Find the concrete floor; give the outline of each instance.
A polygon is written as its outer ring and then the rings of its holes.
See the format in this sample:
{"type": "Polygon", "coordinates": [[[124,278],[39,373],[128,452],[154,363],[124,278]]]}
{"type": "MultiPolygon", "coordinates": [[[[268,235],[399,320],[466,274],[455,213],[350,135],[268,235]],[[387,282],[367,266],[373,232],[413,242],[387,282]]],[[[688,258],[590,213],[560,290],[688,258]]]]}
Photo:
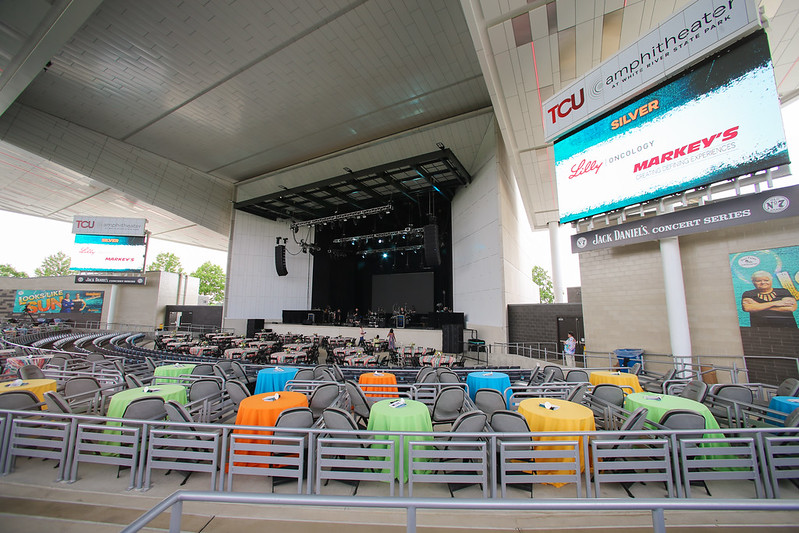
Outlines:
{"type": "MultiPolygon", "coordinates": [[[[154,473],[152,487],[146,491],[128,491],[126,471],[117,479],[115,466],[84,464],[80,466],[78,482],[70,484],[55,481],[54,461],[18,459],[15,471],[0,479],[0,529],[5,533],[27,533],[57,529],[64,533],[118,531],[178,489],[205,491],[210,489],[210,474],[193,474],[183,488],[179,486],[183,476],[158,471],[154,473]]],[[[376,526],[387,533],[405,531],[406,517],[404,510],[348,508],[265,506],[237,504],[185,503],[181,530],[192,532],[214,533],[279,527],[281,533],[302,532],[329,532],[331,526],[346,528],[348,533],[373,532],[376,526]]],[[[548,511],[544,512],[478,511],[423,511],[418,513],[418,530],[430,533],[460,531],[488,532],[493,531],[651,531],[651,515],[647,512],[548,511]]],[[[767,528],[777,531],[799,531],[799,512],[768,513],[727,511],[723,512],[674,512],[666,514],[669,531],[693,531],[712,526],[715,531],[750,531],[767,528]]],[[[713,498],[754,498],[754,485],[748,482],[709,482],[713,498]]],[[[239,492],[271,493],[270,479],[252,476],[236,476],[233,489],[239,492]]],[[[574,486],[535,485],[534,492],[535,499],[574,498],[574,486]]],[[[666,490],[659,484],[639,485],[632,488],[635,498],[664,498],[666,490]]],[[[450,498],[447,486],[423,485],[414,488],[414,497],[450,498]]],[[[389,496],[388,485],[380,482],[365,482],[358,489],[358,496],[389,496]]],[[[322,492],[327,495],[351,495],[353,487],[332,481],[322,492]]],[[[167,530],[170,516],[166,512],[151,524],[150,531],[167,530]]],[[[799,491],[790,483],[781,484],[782,498],[799,499],[799,491]]],[[[622,488],[609,485],[602,497],[628,499],[622,488]]],[[[478,487],[469,487],[455,493],[457,498],[481,498],[478,487]]],[[[296,484],[282,484],[273,490],[281,494],[296,494],[296,484]]],[[[508,498],[529,499],[529,492],[513,488],[507,494],[508,498]]],[[[696,498],[709,498],[701,487],[694,491],[696,498]]]]}

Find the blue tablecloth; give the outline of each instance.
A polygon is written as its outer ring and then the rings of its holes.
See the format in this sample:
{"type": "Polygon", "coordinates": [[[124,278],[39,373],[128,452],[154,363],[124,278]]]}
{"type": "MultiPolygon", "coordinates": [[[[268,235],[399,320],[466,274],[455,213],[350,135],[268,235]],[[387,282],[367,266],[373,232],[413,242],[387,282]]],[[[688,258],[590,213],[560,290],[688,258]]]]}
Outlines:
{"type": "Polygon", "coordinates": [[[474,400],[476,391],[482,388],[489,388],[497,390],[504,394],[506,389],[510,386],[510,380],[507,374],[499,372],[472,372],[467,375],[466,381],[471,399],[474,400]]]}
{"type": "Polygon", "coordinates": [[[297,368],[285,367],[271,367],[260,370],[257,375],[255,394],[259,394],[267,392],[274,392],[283,391],[286,383],[290,380],[293,379],[297,372],[297,368]]]}
{"type": "MultiPolygon", "coordinates": [[[[769,409],[786,413],[786,415],[791,413],[795,409],[799,408],[799,398],[791,396],[775,396],[770,400],[769,409]]],[[[785,417],[780,417],[775,414],[775,418],[785,419],[785,417]]]]}

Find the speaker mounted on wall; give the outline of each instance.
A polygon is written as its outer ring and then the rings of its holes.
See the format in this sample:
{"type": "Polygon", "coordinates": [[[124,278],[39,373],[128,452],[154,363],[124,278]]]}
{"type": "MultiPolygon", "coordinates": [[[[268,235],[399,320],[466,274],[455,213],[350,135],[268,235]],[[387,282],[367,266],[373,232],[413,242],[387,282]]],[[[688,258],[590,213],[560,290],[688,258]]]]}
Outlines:
{"type": "Polygon", "coordinates": [[[275,245],[275,265],[276,271],[278,276],[285,276],[288,274],[286,264],[286,249],[285,245],[275,245]]]}
{"type": "Polygon", "coordinates": [[[424,226],[424,255],[426,265],[430,267],[438,267],[441,263],[441,259],[439,243],[438,227],[437,224],[429,224],[424,226]]]}

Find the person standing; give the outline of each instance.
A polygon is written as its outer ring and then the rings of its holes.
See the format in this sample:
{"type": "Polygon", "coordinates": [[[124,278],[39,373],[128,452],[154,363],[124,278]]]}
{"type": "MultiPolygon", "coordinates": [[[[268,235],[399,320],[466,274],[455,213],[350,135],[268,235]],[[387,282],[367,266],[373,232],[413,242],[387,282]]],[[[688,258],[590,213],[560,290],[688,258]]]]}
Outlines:
{"type": "Polygon", "coordinates": [[[750,326],[755,327],[784,327],[797,328],[797,324],[792,313],[797,310],[797,301],[787,289],[773,287],[772,275],[768,272],[761,270],[753,273],[751,279],[755,288],[744,292],[741,301],[742,310],[750,314],[750,326]]]}
{"type": "Polygon", "coordinates": [[[74,306],[74,302],[72,301],[69,293],[65,293],[61,301],[61,313],[69,313],[73,312],[74,306]]]}
{"type": "Polygon", "coordinates": [[[388,347],[389,352],[396,352],[396,339],[395,334],[392,327],[387,335],[388,347]]]}
{"type": "Polygon", "coordinates": [[[569,331],[567,335],[567,339],[563,341],[564,345],[564,361],[566,366],[573,367],[575,366],[575,359],[574,355],[576,351],[577,342],[572,331],[569,331]]]}
{"type": "Polygon", "coordinates": [[[73,309],[77,312],[82,312],[85,308],[87,305],[85,301],[81,298],[81,294],[80,293],[76,293],[76,297],[73,301],[73,309]]]}

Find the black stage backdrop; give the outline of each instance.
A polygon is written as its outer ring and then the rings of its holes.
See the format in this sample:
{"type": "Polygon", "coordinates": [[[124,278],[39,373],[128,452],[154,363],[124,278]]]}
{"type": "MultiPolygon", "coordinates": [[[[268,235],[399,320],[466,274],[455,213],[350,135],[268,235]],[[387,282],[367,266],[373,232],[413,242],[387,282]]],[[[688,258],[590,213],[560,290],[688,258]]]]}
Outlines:
{"type": "Polygon", "coordinates": [[[426,212],[427,198],[420,202],[426,207],[415,206],[403,209],[397,209],[382,217],[373,216],[369,218],[317,227],[315,231],[315,243],[320,249],[314,253],[312,307],[319,309],[340,309],[344,315],[357,307],[362,315],[370,310],[391,315],[394,305],[414,307],[420,313],[435,311],[438,306],[452,308],[451,218],[449,201],[435,201],[434,219],[438,227],[441,261],[440,266],[430,267],[425,264],[423,247],[416,251],[392,251],[392,247],[400,247],[415,244],[423,245],[423,239],[394,238],[392,242],[377,243],[375,238],[367,242],[336,244],[335,239],[403,230],[407,228],[421,228],[432,221],[426,212]],[[378,276],[385,280],[386,275],[427,273],[432,281],[424,284],[424,293],[418,293],[413,276],[398,276],[391,278],[397,285],[391,287],[392,293],[403,296],[390,304],[385,295],[373,295],[373,277],[378,276]],[[411,294],[419,294],[413,298],[421,301],[412,301],[411,294]],[[373,304],[382,308],[373,309],[373,304]]]}

